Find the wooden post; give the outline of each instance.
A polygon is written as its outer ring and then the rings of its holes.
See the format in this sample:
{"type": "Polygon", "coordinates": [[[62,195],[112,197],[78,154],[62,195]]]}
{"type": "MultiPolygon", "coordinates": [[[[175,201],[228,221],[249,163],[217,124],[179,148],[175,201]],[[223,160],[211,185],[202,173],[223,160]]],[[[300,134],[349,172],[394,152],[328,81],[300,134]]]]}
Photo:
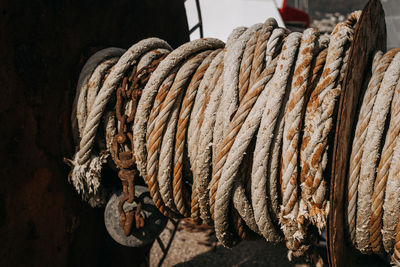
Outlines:
{"type": "Polygon", "coordinates": [[[386,29],[384,13],[382,6],[379,0],[370,0],[364,9],[361,17],[355,28],[354,40],[351,48],[348,69],[345,75],[339,104],[338,115],[334,140],[330,192],[330,214],[328,220],[328,257],[330,265],[336,267],[353,266],[354,251],[347,240],[345,225],[345,203],[347,187],[347,175],[352,143],[361,100],[365,90],[362,86],[365,79],[369,79],[372,60],[375,51],[379,50],[386,51],[386,29]]]}

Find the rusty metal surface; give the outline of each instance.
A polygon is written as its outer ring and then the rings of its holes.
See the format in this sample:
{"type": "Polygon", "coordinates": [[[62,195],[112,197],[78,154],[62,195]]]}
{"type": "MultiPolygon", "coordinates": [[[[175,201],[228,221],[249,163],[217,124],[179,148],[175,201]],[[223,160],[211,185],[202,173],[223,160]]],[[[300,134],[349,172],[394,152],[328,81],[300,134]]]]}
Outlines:
{"type": "MultiPolygon", "coordinates": [[[[127,236],[122,229],[119,222],[120,218],[120,213],[118,208],[119,204],[119,200],[123,194],[121,192],[113,194],[108,203],[105,209],[104,216],[105,225],[109,234],[110,234],[115,241],[122,245],[130,247],[138,247],[151,244],[162,231],[167,223],[168,219],[162,215],[152,201],[148,188],[143,186],[135,186],[135,194],[138,200],[138,203],[142,205],[141,211],[141,215],[144,219],[145,226],[134,230],[127,236]]],[[[130,203],[126,202],[123,208],[127,212],[136,209],[138,204],[135,202],[130,203]]]]}
{"type": "MultiPolygon", "coordinates": [[[[133,123],[138,103],[143,90],[152,73],[158,65],[166,56],[166,54],[159,54],[149,65],[138,70],[136,64],[131,67],[125,74],[121,84],[116,91],[116,101],[115,112],[116,118],[119,122],[118,133],[114,136],[111,147],[114,161],[119,170],[118,175],[121,181],[123,190],[118,205],[114,208],[118,209],[120,216],[120,226],[123,230],[124,236],[129,238],[132,231],[139,230],[144,227],[144,219],[141,212],[142,204],[139,198],[135,197],[135,179],[137,180],[139,175],[135,164],[133,135],[132,131],[133,127],[133,123]],[[125,211],[123,207],[126,202],[130,204],[134,203],[138,204],[125,211]],[[130,109],[124,111],[125,107],[130,109]]],[[[137,243],[140,246],[145,245],[137,243]]],[[[113,236],[114,233],[109,233],[113,236]]]]}

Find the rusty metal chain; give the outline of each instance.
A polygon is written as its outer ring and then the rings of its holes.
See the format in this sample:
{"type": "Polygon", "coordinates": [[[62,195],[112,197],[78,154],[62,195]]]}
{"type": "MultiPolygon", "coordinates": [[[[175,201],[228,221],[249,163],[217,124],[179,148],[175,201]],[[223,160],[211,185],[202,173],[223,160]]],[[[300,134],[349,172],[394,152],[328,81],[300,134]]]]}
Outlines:
{"type": "MultiPolygon", "coordinates": [[[[135,181],[139,175],[136,168],[134,153],[134,148],[132,126],[136,112],[137,104],[139,101],[142,91],[150,77],[151,73],[156,69],[158,65],[167,55],[160,54],[153,59],[150,64],[138,70],[136,64],[131,67],[126,73],[121,84],[116,91],[116,105],[115,111],[116,117],[119,123],[118,132],[114,137],[112,143],[112,152],[114,156],[114,160],[119,170],[118,177],[120,178],[123,188],[123,194],[119,202],[118,207],[120,215],[120,226],[123,230],[125,236],[131,235],[133,224],[137,230],[144,227],[144,219],[141,213],[142,204],[135,196],[135,181]],[[133,209],[127,212],[124,211],[123,206],[126,202],[131,203],[135,202],[138,205],[133,209]],[[124,109],[129,109],[128,112],[124,112],[124,109]]],[[[157,52],[155,49],[153,52],[157,52]]]]}

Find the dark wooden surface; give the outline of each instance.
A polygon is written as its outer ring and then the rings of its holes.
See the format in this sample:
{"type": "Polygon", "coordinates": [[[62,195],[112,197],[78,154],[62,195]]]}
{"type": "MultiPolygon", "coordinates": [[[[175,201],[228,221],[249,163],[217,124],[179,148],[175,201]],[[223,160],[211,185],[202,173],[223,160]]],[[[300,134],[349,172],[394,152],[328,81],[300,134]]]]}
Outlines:
{"type": "Polygon", "coordinates": [[[386,50],[386,28],[384,14],[381,4],[379,0],[370,0],[364,9],[361,18],[356,27],[354,41],[351,48],[349,65],[344,80],[343,87],[339,103],[338,115],[334,140],[333,157],[330,190],[330,213],[328,221],[328,255],[330,266],[338,267],[349,266],[354,266],[354,250],[347,241],[345,226],[345,200],[347,184],[347,175],[352,142],[361,99],[364,93],[362,86],[364,79],[368,79],[374,50],[386,50]]]}
{"type": "Polygon", "coordinates": [[[0,266],[139,266],[146,257],[149,247],[134,249],[120,246],[109,237],[105,229],[103,219],[103,209],[93,209],[83,202],[67,180],[69,169],[62,161],[63,157],[71,157],[74,150],[71,137],[70,120],[71,106],[80,69],[89,56],[100,49],[111,46],[127,48],[142,38],[155,36],[166,39],[174,48],[188,40],[188,32],[183,0],[111,0],[72,0],[36,0],[32,1],[0,1],[0,198],[0,266]]]}

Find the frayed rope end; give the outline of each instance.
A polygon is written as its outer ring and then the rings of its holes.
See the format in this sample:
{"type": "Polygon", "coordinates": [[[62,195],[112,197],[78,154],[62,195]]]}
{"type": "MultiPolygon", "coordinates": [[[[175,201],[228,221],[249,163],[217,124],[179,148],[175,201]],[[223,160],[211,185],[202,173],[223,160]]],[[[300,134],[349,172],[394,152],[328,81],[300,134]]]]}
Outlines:
{"type": "Polygon", "coordinates": [[[68,178],[69,181],[74,187],[79,194],[81,194],[83,200],[87,201],[92,207],[99,207],[104,205],[106,201],[106,193],[104,189],[101,185],[101,177],[102,165],[107,162],[108,153],[104,153],[99,156],[93,156],[84,164],[79,164],[75,156],[74,160],[64,159],[64,163],[65,162],[72,167],[71,171],[68,178]]]}

